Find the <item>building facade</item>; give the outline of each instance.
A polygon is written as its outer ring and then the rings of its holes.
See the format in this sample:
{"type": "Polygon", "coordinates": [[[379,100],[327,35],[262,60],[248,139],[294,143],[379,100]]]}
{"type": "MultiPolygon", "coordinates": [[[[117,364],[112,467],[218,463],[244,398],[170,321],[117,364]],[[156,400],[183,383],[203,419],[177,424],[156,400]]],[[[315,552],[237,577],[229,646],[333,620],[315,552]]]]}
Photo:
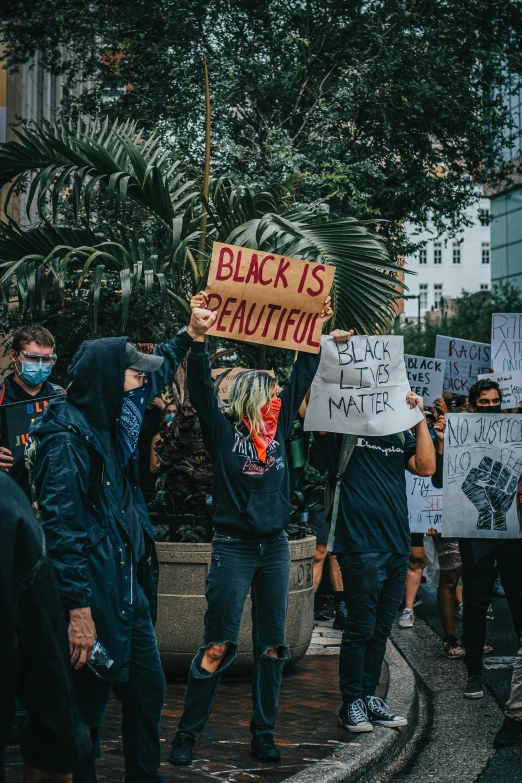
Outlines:
{"type": "Polygon", "coordinates": [[[461,295],[463,291],[474,293],[481,290],[488,290],[491,286],[489,199],[481,198],[477,205],[468,211],[468,216],[474,225],[464,228],[458,236],[450,237],[446,235],[436,236],[428,230],[424,231],[412,225],[405,226],[407,233],[412,242],[423,243],[414,255],[405,257],[405,268],[416,274],[408,275],[404,278],[409,289],[404,307],[404,316],[408,318],[416,318],[420,312],[421,318],[429,311],[440,309],[441,299],[445,305],[453,298],[461,295]]]}
{"type": "Polygon", "coordinates": [[[504,159],[512,162],[512,173],[497,187],[489,189],[487,193],[491,199],[491,271],[493,284],[511,283],[522,290],[522,87],[512,95],[506,97],[515,127],[509,130],[512,145],[511,150],[504,154],[504,159]]]}

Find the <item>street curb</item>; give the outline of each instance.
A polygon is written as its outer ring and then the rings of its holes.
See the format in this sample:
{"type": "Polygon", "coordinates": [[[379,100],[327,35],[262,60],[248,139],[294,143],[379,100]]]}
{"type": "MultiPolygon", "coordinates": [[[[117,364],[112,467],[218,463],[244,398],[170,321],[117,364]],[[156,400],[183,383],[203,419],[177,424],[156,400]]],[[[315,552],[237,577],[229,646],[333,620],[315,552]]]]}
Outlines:
{"type": "Polygon", "coordinates": [[[369,774],[383,771],[403,750],[414,734],[419,712],[419,702],[414,674],[411,668],[392,643],[389,640],[386,652],[386,660],[389,670],[389,684],[386,698],[395,713],[408,717],[408,726],[396,729],[374,727],[373,733],[366,733],[352,736],[353,740],[335,750],[331,755],[311,765],[300,772],[286,779],[285,783],[341,783],[348,781],[354,783],[372,780],[369,774]]]}

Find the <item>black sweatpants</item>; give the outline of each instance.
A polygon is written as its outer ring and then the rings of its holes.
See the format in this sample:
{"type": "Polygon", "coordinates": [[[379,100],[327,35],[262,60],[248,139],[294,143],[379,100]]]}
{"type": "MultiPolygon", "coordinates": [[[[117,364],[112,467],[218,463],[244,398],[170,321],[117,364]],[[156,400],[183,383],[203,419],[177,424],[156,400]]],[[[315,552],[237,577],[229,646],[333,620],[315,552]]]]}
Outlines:
{"type": "Polygon", "coordinates": [[[522,540],[493,540],[461,539],[459,543],[463,567],[464,612],[463,623],[463,642],[466,649],[465,661],[469,675],[482,675],[482,660],[486,631],[486,617],[487,609],[492,600],[497,567],[510,609],[517,638],[521,638],[522,620],[522,540]]]}

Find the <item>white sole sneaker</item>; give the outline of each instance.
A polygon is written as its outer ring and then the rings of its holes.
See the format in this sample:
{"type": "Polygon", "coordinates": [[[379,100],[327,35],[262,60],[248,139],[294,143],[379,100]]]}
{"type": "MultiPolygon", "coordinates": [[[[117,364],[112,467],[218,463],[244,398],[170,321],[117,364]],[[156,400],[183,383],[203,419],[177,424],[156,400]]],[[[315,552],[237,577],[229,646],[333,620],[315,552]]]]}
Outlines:
{"type": "Polygon", "coordinates": [[[415,623],[415,619],[413,613],[412,614],[405,616],[407,617],[401,616],[398,623],[400,628],[413,628],[415,623]]]}
{"type": "Polygon", "coordinates": [[[338,720],[339,724],[348,731],[352,733],[356,733],[373,732],[373,727],[371,723],[362,723],[356,726],[352,726],[345,724],[339,717],[338,720]]]}
{"type": "Polygon", "coordinates": [[[378,720],[373,720],[372,723],[374,725],[393,728],[400,727],[408,725],[408,720],[405,718],[397,716],[394,721],[378,720]]]}

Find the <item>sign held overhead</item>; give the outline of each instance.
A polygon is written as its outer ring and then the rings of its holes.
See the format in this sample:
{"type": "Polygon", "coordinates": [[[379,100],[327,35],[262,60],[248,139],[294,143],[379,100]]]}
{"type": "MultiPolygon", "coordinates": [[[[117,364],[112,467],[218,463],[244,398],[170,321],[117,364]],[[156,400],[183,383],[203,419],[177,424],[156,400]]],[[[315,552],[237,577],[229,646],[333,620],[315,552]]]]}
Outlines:
{"type": "Polygon", "coordinates": [[[468,396],[470,387],[477,381],[479,375],[490,372],[491,362],[491,348],[490,344],[437,335],[435,355],[437,359],[445,359],[444,393],[451,395],[455,394],[468,396]]]}
{"type": "Polygon", "coordinates": [[[335,272],[335,267],[226,244],[214,242],[206,292],[209,296],[208,308],[217,312],[218,316],[208,334],[244,341],[257,343],[313,353],[319,353],[323,320],[320,316],[325,300],[330,292],[335,272]]]}
{"type": "Polygon", "coordinates": [[[445,366],[445,361],[441,359],[405,354],[404,357],[407,375],[412,391],[423,397],[425,406],[429,406],[434,404],[435,399],[442,397],[445,366]]]}

